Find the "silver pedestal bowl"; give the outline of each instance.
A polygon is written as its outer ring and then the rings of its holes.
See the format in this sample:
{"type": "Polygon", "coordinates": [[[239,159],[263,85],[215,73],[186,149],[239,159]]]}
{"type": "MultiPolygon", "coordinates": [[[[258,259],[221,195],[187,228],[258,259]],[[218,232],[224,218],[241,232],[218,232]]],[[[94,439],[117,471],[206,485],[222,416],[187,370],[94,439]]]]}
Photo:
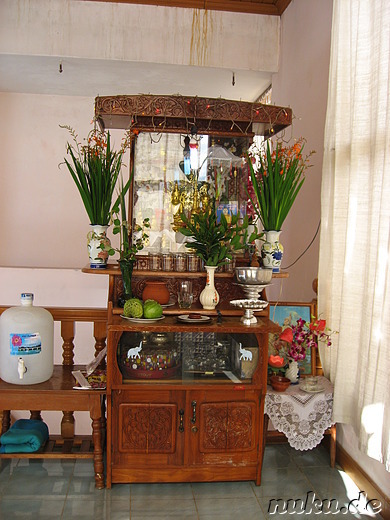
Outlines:
{"type": "Polygon", "coordinates": [[[249,326],[249,325],[257,323],[257,319],[254,315],[254,311],[260,311],[264,309],[268,306],[268,302],[262,300],[254,299],[244,299],[240,300],[234,300],[230,301],[231,305],[244,309],[244,314],[240,320],[243,324],[249,326]]]}

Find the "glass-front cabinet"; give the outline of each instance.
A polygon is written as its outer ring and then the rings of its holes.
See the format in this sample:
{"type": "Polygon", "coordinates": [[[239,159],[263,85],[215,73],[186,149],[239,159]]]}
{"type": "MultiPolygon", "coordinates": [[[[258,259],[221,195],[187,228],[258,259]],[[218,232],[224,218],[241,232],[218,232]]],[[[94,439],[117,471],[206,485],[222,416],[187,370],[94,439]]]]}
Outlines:
{"type": "Polygon", "coordinates": [[[176,316],[165,316],[163,320],[148,324],[134,323],[112,313],[108,328],[108,431],[110,436],[107,457],[107,487],[116,482],[173,482],[223,480],[253,480],[260,485],[263,450],[263,416],[266,381],[268,333],[279,327],[265,318],[259,318],[257,325],[244,326],[238,317],[211,318],[203,324],[182,324],[176,316]]]}

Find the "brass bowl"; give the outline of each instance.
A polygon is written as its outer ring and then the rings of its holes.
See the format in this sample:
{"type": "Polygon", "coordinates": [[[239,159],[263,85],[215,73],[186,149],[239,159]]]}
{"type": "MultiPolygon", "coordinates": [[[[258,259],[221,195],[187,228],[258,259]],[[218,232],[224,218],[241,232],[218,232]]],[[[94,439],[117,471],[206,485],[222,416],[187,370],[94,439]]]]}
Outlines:
{"type": "Polygon", "coordinates": [[[248,285],[256,285],[267,284],[271,282],[272,276],[272,269],[261,268],[255,267],[238,267],[234,269],[237,281],[241,284],[248,285]]]}
{"type": "Polygon", "coordinates": [[[274,375],[270,377],[270,382],[273,389],[278,392],[283,392],[289,387],[291,383],[290,379],[287,378],[282,376],[281,376],[274,375]]]}

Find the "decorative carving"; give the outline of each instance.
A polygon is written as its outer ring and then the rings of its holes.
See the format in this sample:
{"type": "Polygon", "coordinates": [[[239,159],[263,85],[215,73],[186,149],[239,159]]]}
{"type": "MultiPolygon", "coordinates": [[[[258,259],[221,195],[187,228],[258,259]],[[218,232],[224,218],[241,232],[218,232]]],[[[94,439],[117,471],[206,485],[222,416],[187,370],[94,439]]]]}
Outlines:
{"type": "Polygon", "coordinates": [[[224,450],[227,448],[227,432],[228,414],[227,403],[201,404],[200,410],[202,429],[203,434],[201,438],[200,449],[201,452],[224,450]]]}
{"type": "Polygon", "coordinates": [[[275,133],[292,124],[292,110],[288,108],[263,104],[217,98],[209,98],[178,96],[140,95],[113,96],[95,97],[95,114],[102,128],[123,128],[147,131],[208,134],[240,135],[244,134],[249,135],[259,134],[268,135],[275,133]],[[263,128],[256,131],[251,127],[253,123],[264,124],[263,128]]]}
{"type": "Polygon", "coordinates": [[[201,418],[203,435],[201,440],[200,451],[204,452],[228,450],[235,451],[252,449],[254,445],[253,423],[254,417],[254,406],[250,403],[242,402],[238,403],[234,402],[226,403],[209,403],[201,405],[201,418]]]}
{"type": "Polygon", "coordinates": [[[253,415],[254,411],[250,403],[229,403],[228,429],[227,442],[227,449],[232,450],[244,450],[253,448],[253,415]]]}
{"type": "Polygon", "coordinates": [[[173,453],[175,449],[175,432],[173,427],[177,413],[177,406],[173,404],[154,404],[154,405],[138,403],[134,403],[130,405],[124,404],[120,405],[120,418],[119,423],[121,427],[120,438],[120,451],[143,453],[173,453]]]}

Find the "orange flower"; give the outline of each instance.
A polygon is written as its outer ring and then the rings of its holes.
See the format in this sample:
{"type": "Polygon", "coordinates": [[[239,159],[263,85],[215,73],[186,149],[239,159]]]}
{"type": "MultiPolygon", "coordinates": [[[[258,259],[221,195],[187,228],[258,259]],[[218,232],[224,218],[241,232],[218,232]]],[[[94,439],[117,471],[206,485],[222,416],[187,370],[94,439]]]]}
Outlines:
{"type": "Polygon", "coordinates": [[[284,358],[278,355],[270,355],[268,360],[268,364],[272,367],[277,368],[281,368],[285,365],[285,361],[284,358]]]}

